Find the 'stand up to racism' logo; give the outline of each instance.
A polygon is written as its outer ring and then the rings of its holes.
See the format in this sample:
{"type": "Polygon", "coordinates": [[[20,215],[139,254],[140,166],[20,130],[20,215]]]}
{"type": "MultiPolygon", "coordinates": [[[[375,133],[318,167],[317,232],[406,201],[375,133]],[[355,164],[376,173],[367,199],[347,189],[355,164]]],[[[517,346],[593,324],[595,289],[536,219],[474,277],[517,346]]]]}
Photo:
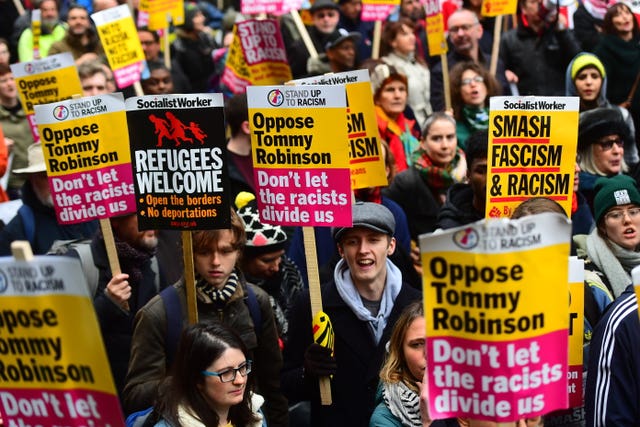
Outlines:
{"type": "Polygon", "coordinates": [[[171,112],[165,112],[165,118],[159,117],[152,113],[148,117],[155,127],[154,132],[157,136],[157,142],[156,147],[162,147],[163,139],[165,138],[170,141],[174,141],[175,147],[179,147],[183,143],[187,143],[193,144],[195,138],[202,146],[207,138],[207,135],[200,127],[198,123],[190,122],[188,127],[171,112]]]}
{"type": "Polygon", "coordinates": [[[463,249],[471,249],[477,246],[479,241],[479,237],[478,233],[474,228],[469,227],[456,232],[453,236],[453,242],[459,247],[463,249]]]}
{"type": "Polygon", "coordinates": [[[5,293],[8,288],[9,284],[9,281],[4,271],[0,270],[0,294],[5,293]]]}
{"type": "Polygon", "coordinates": [[[32,63],[26,63],[24,67],[25,72],[28,74],[32,74],[34,72],[34,68],[32,63]]]}
{"type": "Polygon", "coordinates": [[[278,89],[274,89],[269,92],[267,96],[267,100],[269,104],[275,107],[278,107],[282,105],[284,101],[284,95],[282,91],[278,89]]]}
{"type": "Polygon", "coordinates": [[[69,115],[69,110],[66,106],[62,105],[58,105],[60,106],[55,107],[53,111],[53,116],[56,120],[61,121],[66,119],[69,115]]]}

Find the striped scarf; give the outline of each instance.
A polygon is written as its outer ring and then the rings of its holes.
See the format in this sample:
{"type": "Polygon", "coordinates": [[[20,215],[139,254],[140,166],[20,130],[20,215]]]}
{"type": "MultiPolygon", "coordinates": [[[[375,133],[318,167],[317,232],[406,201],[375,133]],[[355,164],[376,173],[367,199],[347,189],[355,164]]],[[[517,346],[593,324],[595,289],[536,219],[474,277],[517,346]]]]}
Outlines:
{"type": "Polygon", "coordinates": [[[225,285],[220,290],[210,285],[205,279],[200,279],[196,284],[196,288],[197,298],[201,301],[208,304],[215,303],[226,303],[235,293],[238,285],[239,279],[236,271],[233,271],[229,277],[225,285]]]}
{"type": "Polygon", "coordinates": [[[383,387],[382,394],[385,404],[394,416],[399,419],[403,426],[412,427],[422,427],[422,421],[420,411],[420,398],[418,394],[412,390],[405,384],[401,381],[394,383],[383,382],[383,387]]]}
{"type": "Polygon", "coordinates": [[[426,150],[421,147],[414,151],[411,156],[413,165],[419,172],[425,183],[437,194],[445,194],[447,190],[453,183],[464,182],[466,172],[466,161],[463,152],[459,147],[451,163],[445,168],[434,165],[426,150]]]}

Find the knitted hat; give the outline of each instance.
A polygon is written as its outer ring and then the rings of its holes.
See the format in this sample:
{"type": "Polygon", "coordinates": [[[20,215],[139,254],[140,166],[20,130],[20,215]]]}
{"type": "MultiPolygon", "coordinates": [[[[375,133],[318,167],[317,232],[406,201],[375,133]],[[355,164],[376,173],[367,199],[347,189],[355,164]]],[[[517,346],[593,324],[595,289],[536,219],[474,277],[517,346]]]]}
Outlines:
{"type": "Polygon", "coordinates": [[[594,200],[594,210],[596,222],[600,221],[610,208],[620,205],[633,204],[640,206],[640,193],[637,188],[635,180],[629,176],[620,174],[609,178],[604,177],[600,178],[596,181],[595,188],[596,194],[594,200]]]}
{"type": "Polygon", "coordinates": [[[597,108],[580,113],[579,123],[578,150],[583,150],[595,143],[602,137],[610,135],[619,135],[625,142],[625,147],[630,139],[629,129],[625,123],[621,111],[616,108],[603,107],[597,108]]]}
{"type": "Polygon", "coordinates": [[[594,67],[598,70],[603,80],[606,76],[605,67],[597,56],[591,53],[585,53],[587,52],[578,54],[572,62],[571,69],[571,79],[574,80],[579,72],[586,67],[594,67]]]}
{"type": "Polygon", "coordinates": [[[396,221],[390,210],[381,204],[370,202],[358,202],[353,205],[352,222],[353,225],[349,227],[337,227],[333,229],[333,236],[335,241],[339,242],[344,233],[349,230],[358,227],[365,228],[392,236],[395,232],[396,221]]]}
{"type": "Polygon", "coordinates": [[[237,213],[243,221],[245,225],[245,231],[247,239],[244,249],[244,253],[250,256],[254,256],[278,251],[285,248],[287,241],[287,236],[280,226],[261,223],[255,198],[252,194],[245,192],[240,192],[236,198],[237,213]]]}
{"type": "Polygon", "coordinates": [[[374,100],[378,97],[379,93],[385,85],[394,80],[402,81],[408,87],[408,81],[406,76],[398,71],[394,66],[382,63],[375,66],[370,72],[370,76],[373,95],[374,93],[374,100]]]}

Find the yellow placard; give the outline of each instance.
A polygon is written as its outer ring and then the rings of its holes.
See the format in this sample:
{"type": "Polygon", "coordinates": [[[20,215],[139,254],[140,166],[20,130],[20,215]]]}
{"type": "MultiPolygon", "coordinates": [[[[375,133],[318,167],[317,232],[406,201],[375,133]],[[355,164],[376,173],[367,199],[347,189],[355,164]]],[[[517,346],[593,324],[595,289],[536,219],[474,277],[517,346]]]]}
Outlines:
{"type": "Polygon", "coordinates": [[[569,316],[568,260],[571,225],[567,218],[559,214],[546,213],[509,221],[490,219],[440,233],[420,236],[423,272],[423,291],[426,332],[426,357],[428,364],[429,412],[435,419],[459,416],[499,422],[510,422],[567,407],[567,356],[569,316]]]}
{"type": "Polygon", "coordinates": [[[486,204],[486,217],[510,217],[514,209],[522,202],[533,197],[546,197],[558,202],[570,217],[573,192],[573,182],[576,158],[579,111],[579,97],[492,97],[490,101],[489,145],[488,160],[486,204]]]}
{"type": "Polygon", "coordinates": [[[169,18],[174,25],[182,25],[184,22],[184,0],[140,0],[140,12],[148,15],[147,27],[151,30],[158,30],[168,28],[169,18]]]}
{"type": "Polygon", "coordinates": [[[124,424],[92,300],[78,260],[62,257],[37,257],[31,262],[18,261],[5,257],[0,260],[1,293],[0,300],[4,308],[0,316],[0,345],[3,349],[0,359],[3,371],[3,380],[0,386],[0,409],[6,426],[24,425],[40,426],[73,425],[108,425],[120,427],[124,424]]]}
{"type": "Polygon", "coordinates": [[[518,1],[516,0],[483,0],[481,10],[482,16],[493,17],[504,15],[511,15],[516,13],[518,1]]]}
{"type": "Polygon", "coordinates": [[[582,406],[583,386],[584,316],[584,294],[585,290],[584,275],[584,261],[575,257],[571,257],[569,267],[569,290],[570,294],[569,317],[569,371],[568,380],[569,406],[574,408],[582,406]]]}
{"type": "Polygon", "coordinates": [[[71,54],[67,52],[42,59],[12,65],[12,70],[15,78],[19,96],[25,113],[29,115],[34,114],[34,105],[45,104],[70,99],[73,95],[82,95],[82,87],[78,76],[76,67],[71,54]]]}
{"type": "Polygon", "coordinates": [[[426,17],[426,28],[428,46],[430,55],[439,55],[447,52],[447,44],[444,29],[444,20],[439,1],[437,0],[427,0],[425,5],[426,17]]]}

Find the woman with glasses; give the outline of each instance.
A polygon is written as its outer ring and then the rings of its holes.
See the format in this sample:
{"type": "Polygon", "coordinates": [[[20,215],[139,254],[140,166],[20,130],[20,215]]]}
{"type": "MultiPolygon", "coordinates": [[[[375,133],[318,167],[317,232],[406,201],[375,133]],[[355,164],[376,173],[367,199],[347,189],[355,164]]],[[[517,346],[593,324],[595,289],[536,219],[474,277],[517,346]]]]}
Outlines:
{"type": "Polygon", "coordinates": [[[610,178],[602,178],[598,179],[595,187],[596,193],[594,202],[596,226],[589,235],[574,236],[574,242],[576,243],[578,256],[586,258],[585,269],[588,263],[592,263],[603,282],[616,299],[631,282],[630,271],[640,264],[640,195],[635,182],[631,177],[624,175],[617,175],[610,178]]]}
{"type": "Polygon", "coordinates": [[[252,362],[247,357],[247,349],[238,335],[229,328],[219,323],[209,324],[200,323],[189,327],[183,332],[171,373],[161,388],[159,399],[154,410],[162,419],[154,425],[160,427],[215,426],[224,427],[261,426],[263,417],[257,410],[263,401],[262,397],[252,392],[250,377],[252,362]]]}
{"type": "Polygon", "coordinates": [[[610,177],[629,171],[624,158],[625,144],[630,138],[628,129],[619,110],[615,108],[597,108],[580,113],[578,144],[578,161],[581,171],[579,177],[579,190],[586,198],[588,204],[593,212],[594,207],[593,202],[595,195],[595,182],[600,177],[610,177]]]}
{"type": "Polygon", "coordinates": [[[470,135],[478,131],[488,129],[489,119],[489,112],[488,103],[489,97],[498,95],[502,92],[499,84],[486,68],[472,61],[466,61],[455,64],[450,73],[451,89],[451,97],[454,117],[456,121],[456,131],[459,147],[464,150],[466,146],[466,141],[470,135]]]}

